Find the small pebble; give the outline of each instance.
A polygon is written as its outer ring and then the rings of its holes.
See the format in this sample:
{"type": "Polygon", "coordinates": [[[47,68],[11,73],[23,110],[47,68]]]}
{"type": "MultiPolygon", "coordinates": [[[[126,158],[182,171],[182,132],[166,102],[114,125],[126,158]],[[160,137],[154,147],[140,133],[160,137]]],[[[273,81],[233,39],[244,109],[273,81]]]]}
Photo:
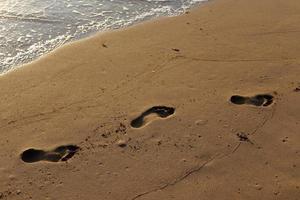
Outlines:
{"type": "Polygon", "coordinates": [[[11,180],[15,180],[17,178],[13,175],[9,175],[9,179],[11,180]]]}
{"type": "Polygon", "coordinates": [[[127,142],[124,140],[119,140],[117,143],[118,146],[122,148],[126,147],[127,146],[127,142]]]}
{"type": "Polygon", "coordinates": [[[257,183],[256,185],[255,183],[255,189],[258,190],[262,190],[263,187],[257,183]]]}
{"type": "Polygon", "coordinates": [[[196,123],[194,124],[199,125],[205,125],[207,122],[207,120],[198,120],[194,122],[196,123]]]}

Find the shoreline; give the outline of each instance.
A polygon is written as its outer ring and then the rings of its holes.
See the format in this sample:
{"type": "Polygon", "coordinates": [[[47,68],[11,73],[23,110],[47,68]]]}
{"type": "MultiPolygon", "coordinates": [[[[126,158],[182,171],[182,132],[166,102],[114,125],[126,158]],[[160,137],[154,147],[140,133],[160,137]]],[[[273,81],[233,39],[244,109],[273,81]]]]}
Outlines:
{"type": "Polygon", "coordinates": [[[204,0],[203,2],[199,2],[191,5],[191,7],[186,9],[187,10],[183,12],[183,11],[178,12],[171,15],[165,16],[159,16],[145,20],[138,21],[130,25],[126,25],[118,28],[117,29],[115,28],[107,29],[95,31],[95,30],[87,34],[85,34],[85,36],[80,37],[74,40],[74,39],[69,40],[68,38],[67,40],[68,37],[72,38],[75,37],[71,35],[67,36],[66,40],[66,42],[68,39],[69,41],[49,51],[46,52],[48,53],[44,53],[41,55],[36,57],[30,61],[25,62],[17,64],[13,66],[12,66],[7,70],[3,70],[0,74],[0,76],[10,72],[11,71],[15,69],[31,63],[40,58],[44,56],[46,56],[53,51],[54,51],[59,48],[63,48],[65,45],[82,40],[92,37],[96,36],[96,35],[104,33],[105,34],[107,33],[125,29],[135,25],[142,24],[149,21],[155,20],[159,20],[165,18],[180,16],[181,15],[188,11],[196,8],[207,2],[209,0],[204,0]]]}
{"type": "Polygon", "coordinates": [[[103,33],[67,44],[32,62],[16,69],[0,77],[0,133],[0,198],[12,200],[25,199],[55,199],[74,200],[78,199],[136,200],[165,199],[222,199],[226,200],[239,199],[296,199],[300,193],[299,127],[300,109],[299,101],[300,53],[299,24],[300,2],[296,0],[251,0],[215,0],[206,2],[183,15],[152,20],[126,28],[103,33]]]}

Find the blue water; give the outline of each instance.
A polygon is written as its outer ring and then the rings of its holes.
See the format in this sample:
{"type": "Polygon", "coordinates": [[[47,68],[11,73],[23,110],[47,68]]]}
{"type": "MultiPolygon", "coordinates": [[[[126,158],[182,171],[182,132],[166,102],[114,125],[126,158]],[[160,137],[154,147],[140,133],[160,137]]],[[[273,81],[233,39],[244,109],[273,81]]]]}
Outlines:
{"type": "Polygon", "coordinates": [[[161,16],[170,16],[177,15],[185,11],[191,7],[205,0],[0,0],[0,73],[3,73],[19,65],[30,61],[58,47],[67,42],[93,34],[97,31],[114,29],[131,25],[146,20],[161,16]]]}

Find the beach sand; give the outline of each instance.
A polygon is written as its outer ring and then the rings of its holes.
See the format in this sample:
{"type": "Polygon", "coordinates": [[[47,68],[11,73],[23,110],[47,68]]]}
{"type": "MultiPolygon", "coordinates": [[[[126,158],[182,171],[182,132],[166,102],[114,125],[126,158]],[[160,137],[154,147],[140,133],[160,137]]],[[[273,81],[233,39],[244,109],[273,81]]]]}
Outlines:
{"type": "Polygon", "coordinates": [[[107,200],[194,199],[208,200],[217,199],[227,200],[238,199],[269,199],[300,200],[300,194],[300,39],[300,0],[213,0],[180,16],[155,20],[120,30],[104,33],[67,45],[33,62],[0,77],[0,134],[0,199],[68,200],[99,199],[107,200]]]}

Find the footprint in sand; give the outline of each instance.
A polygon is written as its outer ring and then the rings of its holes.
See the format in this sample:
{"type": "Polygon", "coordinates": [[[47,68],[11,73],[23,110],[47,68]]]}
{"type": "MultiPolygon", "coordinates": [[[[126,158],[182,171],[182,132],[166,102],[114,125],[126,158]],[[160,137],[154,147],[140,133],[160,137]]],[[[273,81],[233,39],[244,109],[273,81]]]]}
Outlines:
{"type": "Polygon", "coordinates": [[[250,97],[235,95],[231,97],[230,101],[234,104],[241,105],[245,104],[257,106],[263,106],[265,107],[271,105],[273,102],[273,96],[269,94],[261,94],[257,95],[250,97]]]}
{"type": "Polygon", "coordinates": [[[40,161],[46,161],[53,162],[66,161],[73,157],[76,152],[80,149],[78,146],[74,145],[65,145],[57,147],[53,150],[49,151],[39,150],[41,149],[35,149],[31,148],[26,150],[21,154],[21,158],[24,162],[28,163],[32,163],[40,161]]]}
{"type": "Polygon", "coordinates": [[[161,118],[166,118],[175,113],[175,108],[163,106],[155,106],[151,108],[142,113],[142,114],[133,120],[132,119],[131,126],[134,128],[140,128],[142,127],[151,121],[153,120],[147,120],[148,116],[153,115],[157,117],[157,116],[161,118]]]}

